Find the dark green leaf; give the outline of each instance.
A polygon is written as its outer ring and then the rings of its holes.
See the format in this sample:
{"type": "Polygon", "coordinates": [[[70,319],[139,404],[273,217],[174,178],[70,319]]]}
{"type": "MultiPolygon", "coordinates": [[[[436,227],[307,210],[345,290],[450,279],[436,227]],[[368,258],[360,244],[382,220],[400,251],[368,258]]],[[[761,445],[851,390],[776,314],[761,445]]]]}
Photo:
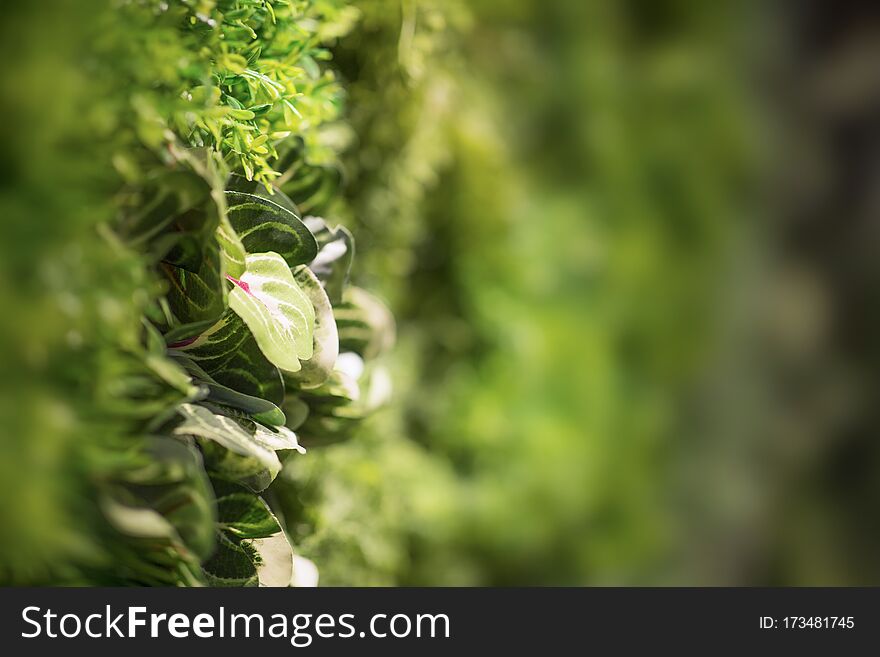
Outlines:
{"type": "Polygon", "coordinates": [[[218,383],[241,393],[266,400],[280,406],[285,394],[280,370],[266,359],[250,331],[239,316],[229,310],[222,319],[189,344],[182,345],[178,348],[195,362],[218,383]]]}
{"type": "Polygon", "coordinates": [[[263,253],[271,251],[280,254],[290,267],[310,262],[317,255],[317,243],[309,230],[294,211],[264,197],[243,192],[227,191],[226,195],[228,207],[227,215],[232,226],[240,238],[245,250],[251,254],[263,253]]]}
{"type": "Polygon", "coordinates": [[[262,498],[233,485],[218,482],[216,486],[217,496],[219,537],[217,550],[204,567],[209,580],[216,585],[251,586],[288,586],[292,578],[294,557],[291,547],[277,519],[262,498]]]}
{"type": "Polygon", "coordinates": [[[180,363],[197,384],[206,388],[207,392],[206,400],[238,409],[250,415],[257,421],[265,424],[276,425],[286,424],[286,417],[279,407],[268,400],[239,392],[217,382],[184,352],[172,349],[168,354],[180,363]]]}
{"type": "Polygon", "coordinates": [[[231,481],[236,481],[257,492],[266,488],[280,471],[281,465],[276,450],[302,450],[294,433],[285,427],[267,428],[241,413],[227,407],[209,405],[182,404],[177,411],[184,420],[172,430],[175,435],[193,436],[199,439],[202,446],[209,471],[231,481]]]}
{"type": "Polygon", "coordinates": [[[177,321],[182,324],[216,320],[222,315],[226,307],[227,284],[224,278],[219,244],[213,234],[208,240],[204,254],[197,272],[189,271],[163,262],[163,270],[170,283],[169,291],[167,297],[169,306],[177,321]]]}

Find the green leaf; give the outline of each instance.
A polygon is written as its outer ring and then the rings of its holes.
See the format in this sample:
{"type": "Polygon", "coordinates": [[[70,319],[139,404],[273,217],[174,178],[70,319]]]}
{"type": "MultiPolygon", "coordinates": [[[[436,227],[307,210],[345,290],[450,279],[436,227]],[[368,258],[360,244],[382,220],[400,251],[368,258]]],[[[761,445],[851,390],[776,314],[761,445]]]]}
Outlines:
{"type": "Polygon", "coordinates": [[[208,440],[200,440],[199,444],[204,456],[206,470],[214,481],[219,480],[238,483],[249,491],[257,493],[263,491],[271,485],[278,473],[276,468],[268,468],[257,458],[236,453],[208,440]]]}
{"type": "Polygon", "coordinates": [[[280,469],[280,464],[273,450],[266,448],[255,438],[254,434],[244,429],[234,418],[223,415],[216,414],[204,407],[195,404],[185,403],[180,406],[178,410],[184,421],[173,430],[174,435],[190,435],[214,441],[228,450],[241,455],[253,457],[259,461],[269,470],[280,469]]]}
{"type": "Polygon", "coordinates": [[[259,582],[255,563],[258,559],[256,549],[248,544],[231,540],[225,532],[218,532],[217,547],[211,558],[204,563],[202,567],[209,584],[216,587],[244,587],[257,586],[259,582]]]}
{"type": "Polygon", "coordinates": [[[298,430],[299,435],[304,445],[311,446],[334,444],[351,438],[364,416],[364,410],[359,403],[360,391],[357,381],[339,370],[334,370],[328,380],[316,389],[301,392],[300,396],[309,408],[308,416],[298,430]]]}
{"type": "Polygon", "coordinates": [[[287,395],[283,404],[283,409],[286,417],[285,426],[295,431],[304,423],[308,416],[309,412],[309,406],[298,397],[293,395],[287,395]]]}
{"type": "Polygon", "coordinates": [[[185,212],[192,208],[200,206],[209,200],[210,187],[206,180],[193,171],[182,169],[164,170],[139,193],[123,199],[123,210],[116,226],[117,232],[128,245],[135,246],[155,242],[157,238],[173,228],[176,220],[185,212]]]}
{"type": "Polygon", "coordinates": [[[288,586],[292,578],[294,559],[293,550],[278,520],[263,499],[242,489],[219,481],[217,487],[218,524],[219,532],[218,549],[204,565],[204,569],[211,583],[218,585],[251,586],[288,586]]]}
{"type": "Polygon", "coordinates": [[[338,167],[332,166],[315,166],[302,162],[297,167],[289,179],[284,182],[283,190],[292,200],[303,213],[318,213],[325,212],[335,198],[342,182],[342,174],[338,167]]]}
{"type": "Polygon", "coordinates": [[[245,250],[252,254],[272,251],[280,254],[290,267],[309,262],[316,256],[318,248],[314,236],[300,219],[294,209],[283,206],[277,202],[256,194],[227,190],[226,195],[228,206],[227,215],[231,225],[240,238],[245,250]]]}
{"type": "Polygon", "coordinates": [[[188,355],[178,350],[173,349],[169,351],[169,356],[178,361],[183,369],[187,372],[194,382],[207,389],[206,400],[229,406],[240,410],[252,416],[254,420],[265,424],[276,425],[285,424],[286,420],[285,416],[281,409],[273,403],[263,398],[242,393],[220,384],[206,372],[188,355]]]}
{"type": "Polygon", "coordinates": [[[239,409],[251,416],[256,422],[274,426],[280,426],[286,424],[286,417],[279,407],[268,401],[261,398],[243,394],[221,385],[207,383],[209,392],[207,400],[239,409]]]}
{"type": "Polygon", "coordinates": [[[178,363],[168,359],[164,339],[154,326],[144,321],[144,330],[147,343],[145,352],[143,356],[144,363],[152,372],[166,383],[187,397],[192,398],[198,394],[198,389],[194,387],[188,374],[178,363]]]}
{"type": "Polygon", "coordinates": [[[244,320],[266,358],[280,369],[295,372],[301,369],[301,360],[307,360],[313,356],[313,337],[315,325],[315,310],[310,300],[297,284],[290,269],[282,258],[276,252],[247,255],[247,270],[240,280],[233,280],[234,288],[229,294],[230,308],[244,320]]]}
{"type": "Polygon", "coordinates": [[[344,292],[343,303],[333,308],[338,330],[341,351],[353,351],[368,360],[388,351],[395,341],[395,325],[393,316],[387,306],[374,296],[361,288],[350,286],[344,292]]]}
{"type": "Polygon", "coordinates": [[[315,274],[324,287],[331,303],[335,305],[341,303],[344,289],[348,282],[350,270],[354,254],[354,241],[352,235],[345,227],[341,226],[330,228],[324,219],[317,217],[306,217],[304,222],[315,237],[319,248],[317,256],[309,263],[309,267],[315,274]]]}
{"type": "Polygon", "coordinates": [[[279,188],[303,214],[320,214],[328,211],[336,198],[343,180],[341,167],[337,163],[316,165],[307,161],[308,149],[302,138],[295,138],[284,141],[279,147],[279,160],[275,166],[280,171],[286,172],[277,182],[279,188]]]}
{"type": "Polygon", "coordinates": [[[188,343],[210,328],[216,323],[216,319],[208,319],[186,324],[180,324],[169,329],[164,333],[163,337],[166,345],[170,348],[174,348],[181,343],[188,343]]]}
{"type": "MultiPolygon", "coordinates": [[[[114,481],[125,490],[125,503],[152,510],[171,526],[189,550],[199,557],[205,558],[213,550],[215,516],[212,491],[205,475],[201,456],[193,446],[169,437],[152,436],[145,438],[138,459],[114,477],[114,481]]],[[[170,536],[157,519],[146,513],[132,511],[126,519],[116,516],[130,535],[152,536],[170,536]]],[[[123,511],[117,507],[116,513],[123,511]]]]}
{"type": "Polygon", "coordinates": [[[320,77],[321,73],[320,67],[314,59],[314,58],[307,54],[302,54],[298,63],[303,67],[310,78],[316,80],[320,77]]]}
{"type": "Polygon", "coordinates": [[[113,571],[105,581],[113,584],[166,586],[183,584],[194,585],[204,584],[199,563],[213,552],[216,533],[214,497],[198,451],[187,442],[171,437],[148,436],[131,446],[125,458],[114,458],[115,470],[100,478],[98,505],[116,535],[104,537],[104,545],[113,559],[113,571]]]}
{"type": "Polygon", "coordinates": [[[277,520],[260,497],[242,489],[238,492],[233,492],[217,497],[217,505],[218,521],[220,528],[240,538],[265,538],[279,532],[281,529],[277,520]]]}
{"type": "Polygon", "coordinates": [[[101,376],[96,379],[93,393],[103,406],[105,413],[118,419],[125,418],[136,421],[147,430],[163,423],[179,403],[198,396],[201,391],[185,382],[173,365],[140,348],[132,348],[128,350],[121,350],[116,357],[102,364],[101,376]]]}
{"type": "Polygon", "coordinates": [[[224,273],[234,277],[240,276],[245,271],[245,262],[246,250],[241,240],[234,229],[227,215],[223,213],[216,233],[218,242],[220,246],[224,270],[224,273]]]}
{"type": "Polygon", "coordinates": [[[218,452],[208,445],[205,454],[209,470],[238,481],[256,491],[264,489],[275,477],[282,467],[276,450],[296,450],[302,452],[295,434],[285,427],[278,427],[273,430],[243,417],[235,417],[234,413],[224,414],[213,412],[204,406],[186,403],[180,406],[178,410],[184,421],[172,430],[175,435],[189,435],[221,446],[226,452],[218,452]],[[245,458],[230,458],[230,454],[245,458]]]}
{"type": "Polygon", "coordinates": [[[167,233],[159,237],[151,243],[151,250],[163,263],[177,267],[193,273],[198,273],[206,256],[206,248],[211,248],[200,233],[176,231],[167,233]]]}
{"type": "Polygon", "coordinates": [[[205,252],[197,271],[193,272],[163,262],[163,270],[170,282],[170,288],[167,297],[170,308],[178,322],[185,324],[218,319],[226,309],[226,300],[227,288],[224,280],[220,249],[216,238],[212,236],[206,246],[205,252]]]}
{"type": "Polygon", "coordinates": [[[302,368],[298,372],[284,374],[285,383],[303,388],[314,388],[328,379],[336,361],[339,351],[339,343],[333,310],[327,295],[314,273],[308,267],[302,266],[294,270],[294,278],[308,297],[315,310],[315,326],[313,340],[313,353],[311,358],[302,362],[302,368]]]}
{"type": "Polygon", "coordinates": [[[240,317],[230,310],[217,322],[195,339],[178,345],[176,349],[184,353],[197,364],[218,383],[241,393],[266,400],[280,406],[284,396],[284,389],[280,371],[264,356],[251,332],[240,317]]]}
{"type": "Polygon", "coordinates": [[[299,391],[299,396],[308,407],[308,415],[301,424],[292,424],[297,419],[295,406],[288,409],[288,422],[291,427],[295,426],[301,443],[307,446],[324,445],[339,442],[351,438],[363,419],[388,400],[391,393],[391,380],[386,368],[380,363],[365,364],[355,352],[342,352],[330,378],[316,389],[299,391]]]}

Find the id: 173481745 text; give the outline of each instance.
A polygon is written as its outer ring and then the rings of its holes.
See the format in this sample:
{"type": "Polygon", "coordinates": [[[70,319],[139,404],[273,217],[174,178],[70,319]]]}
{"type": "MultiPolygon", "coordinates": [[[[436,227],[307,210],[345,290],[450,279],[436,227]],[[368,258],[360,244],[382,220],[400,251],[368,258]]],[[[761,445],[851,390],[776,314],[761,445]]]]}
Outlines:
{"type": "Polygon", "coordinates": [[[759,628],[764,629],[799,629],[803,630],[810,629],[853,629],[855,625],[854,616],[785,616],[781,617],[761,616],[759,622],[759,628]]]}

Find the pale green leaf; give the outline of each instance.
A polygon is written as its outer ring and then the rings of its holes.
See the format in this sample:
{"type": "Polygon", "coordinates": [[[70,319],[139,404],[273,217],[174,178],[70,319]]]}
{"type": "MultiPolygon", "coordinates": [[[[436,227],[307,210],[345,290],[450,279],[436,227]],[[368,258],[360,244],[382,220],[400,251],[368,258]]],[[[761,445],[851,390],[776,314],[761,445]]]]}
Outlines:
{"type": "Polygon", "coordinates": [[[269,537],[250,540],[250,545],[256,552],[259,558],[256,568],[259,587],[286,587],[291,585],[294,572],[294,554],[288,538],[283,532],[279,532],[269,537]]]}
{"type": "Polygon", "coordinates": [[[272,252],[247,255],[247,268],[241,279],[233,280],[234,288],[229,294],[229,305],[246,323],[265,357],[280,369],[295,372],[301,369],[301,360],[307,360],[313,356],[313,337],[315,326],[315,311],[312,303],[296,282],[290,269],[282,257],[272,252]]]}

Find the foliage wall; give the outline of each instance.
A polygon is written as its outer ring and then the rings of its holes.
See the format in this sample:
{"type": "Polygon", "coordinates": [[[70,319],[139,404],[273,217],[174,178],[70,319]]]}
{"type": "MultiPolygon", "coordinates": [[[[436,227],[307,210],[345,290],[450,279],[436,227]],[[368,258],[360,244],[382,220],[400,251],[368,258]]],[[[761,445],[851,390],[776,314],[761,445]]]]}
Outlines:
{"type": "Polygon", "coordinates": [[[19,8],[7,40],[25,64],[4,79],[5,127],[10,133],[3,198],[12,228],[4,265],[4,300],[22,311],[3,327],[11,332],[10,393],[4,396],[5,475],[4,533],[4,579],[16,583],[86,583],[160,585],[288,585],[313,581],[314,566],[295,556],[280,513],[271,509],[272,484],[286,461],[305,454],[306,447],[345,439],[361,418],[382,401],[385,380],[371,362],[393,342],[393,323],[385,306],[368,292],[348,284],[355,244],[350,232],[318,214],[338,184],[337,149],[322,129],[340,118],[343,90],[326,62],[328,45],[350,30],[358,12],[342,3],[229,0],[217,2],[97,2],[89,7],[59,3],[45,20],[33,9],[19,8]]]}

